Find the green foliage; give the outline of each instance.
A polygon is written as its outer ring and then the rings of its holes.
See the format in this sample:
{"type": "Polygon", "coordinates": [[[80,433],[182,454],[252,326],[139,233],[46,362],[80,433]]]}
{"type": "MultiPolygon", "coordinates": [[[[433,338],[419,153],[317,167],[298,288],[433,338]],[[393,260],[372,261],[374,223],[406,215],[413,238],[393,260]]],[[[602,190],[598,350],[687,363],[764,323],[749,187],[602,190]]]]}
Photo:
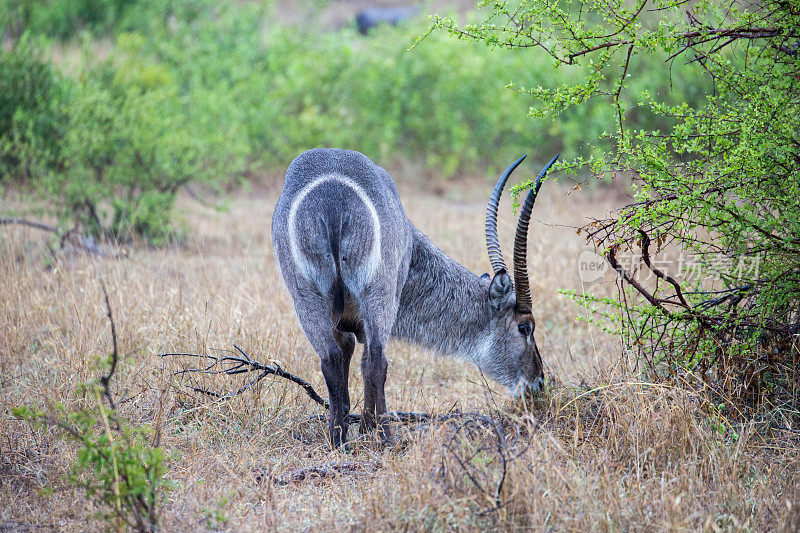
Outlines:
{"type": "MultiPolygon", "coordinates": [[[[569,110],[605,100],[615,119],[606,122],[611,149],[601,141],[588,160],[579,159],[561,168],[590,169],[598,176],[631,175],[636,200],[616,217],[583,228],[596,245],[603,249],[627,286],[620,316],[623,335],[656,376],[688,370],[712,382],[728,398],[794,402],[800,382],[794,361],[799,352],[794,338],[800,329],[800,104],[800,11],[795,3],[769,0],[752,3],[704,1],[688,6],[679,0],[639,1],[632,4],[594,1],[579,4],[537,0],[490,3],[486,19],[478,25],[459,27],[452,20],[440,19],[435,24],[457,36],[508,49],[533,48],[549,56],[558,69],[580,68],[583,78],[576,83],[552,83],[529,91],[537,100],[534,115],[559,117],[569,110]],[[667,59],[662,71],[684,62],[686,80],[704,89],[705,98],[675,100],[641,85],[642,65],[652,65],[652,58],[667,59]],[[664,250],[694,254],[709,275],[679,281],[652,264],[650,255],[664,250]],[[642,127],[630,118],[647,112],[663,123],[659,128],[642,127]],[[639,274],[619,262],[620,253],[635,254],[639,274]]],[[[795,414],[799,406],[787,403],[795,414]]]]}
{"type": "MultiPolygon", "coordinates": [[[[177,192],[190,181],[200,181],[220,190],[256,168],[283,169],[297,154],[312,147],[329,146],[356,149],[387,165],[398,159],[421,161],[426,170],[449,176],[477,168],[495,172],[522,153],[550,154],[561,150],[565,156],[587,156],[590,140],[601,136],[615,116],[614,110],[598,103],[561,108],[556,121],[530,120],[526,115],[540,113],[524,97],[549,79],[566,86],[580,82],[581,69],[552,69],[548,58],[475,46],[468,50],[437,32],[408,50],[424,27],[413,23],[401,28],[384,27],[362,38],[352,28],[318,35],[274,24],[270,10],[261,3],[229,4],[203,0],[159,1],[104,4],[113,37],[107,60],[97,59],[92,38],[83,33],[83,56],[65,75],[42,59],[45,55],[26,50],[25,37],[0,56],[30,87],[22,98],[13,87],[0,85],[13,122],[11,130],[0,129],[0,151],[7,181],[28,185],[50,202],[64,226],[80,225],[84,231],[125,241],[138,234],[157,244],[170,239],[172,210],[177,192]]],[[[667,70],[645,61],[637,68],[652,73],[642,85],[654,94],[669,94],[668,103],[691,100],[699,94],[691,83],[671,82],[667,70]]],[[[665,121],[643,107],[628,119],[652,129],[665,121]]],[[[48,2],[35,9],[59,11],[60,2],[48,2]]],[[[4,3],[5,9],[20,10],[22,4],[4,3]]],[[[30,23],[29,29],[59,35],[36,26],[30,23]]]]}
{"type": "Polygon", "coordinates": [[[229,498],[223,497],[218,500],[215,505],[206,507],[202,509],[207,528],[216,530],[225,528],[229,524],[229,519],[226,513],[229,506],[229,498]]]}
{"type": "Polygon", "coordinates": [[[142,65],[133,50],[130,55],[119,53],[116,64],[108,62],[90,71],[79,83],[71,107],[73,121],[65,140],[66,171],[53,176],[47,183],[49,195],[61,194],[66,211],[79,214],[81,222],[93,232],[109,234],[118,239],[124,239],[137,233],[157,244],[169,236],[170,216],[176,192],[190,180],[215,184],[224,183],[225,177],[241,168],[242,159],[231,153],[236,147],[220,148],[222,140],[217,133],[204,131],[204,119],[194,121],[189,112],[193,102],[184,103],[170,72],[156,64],[142,65]]]}
{"type": "Polygon", "coordinates": [[[84,386],[80,389],[91,406],[70,412],[61,404],[54,406],[51,414],[25,406],[12,408],[12,415],[35,426],[51,426],[57,429],[65,439],[76,445],[76,458],[67,479],[69,483],[84,490],[87,496],[95,501],[103,511],[102,515],[115,530],[122,523],[137,531],[156,531],[158,524],[158,510],[168,484],[164,462],[166,455],[162,449],[151,445],[151,432],[147,426],[132,426],[114,409],[105,408],[101,399],[104,389],[96,383],[84,386]]]}
{"type": "Polygon", "coordinates": [[[310,46],[302,45],[302,37],[288,31],[277,32],[273,38],[272,69],[279,109],[285,110],[271,121],[283,135],[277,136],[257,135],[265,141],[265,151],[285,162],[301,150],[321,145],[355,148],[382,162],[400,156],[422,161],[427,168],[448,176],[475,166],[501,166],[521,151],[546,144],[544,132],[531,128],[523,118],[527,105],[511,91],[503,89],[513,71],[525,72],[527,77],[537,77],[537,66],[525,68],[520,58],[503,58],[500,54],[480,49],[469,55],[463,54],[447,40],[436,36],[409,52],[407,48],[417,30],[382,28],[381,32],[362,40],[349,33],[327,34],[310,46]]]}
{"type": "Polygon", "coordinates": [[[0,0],[0,17],[4,22],[0,29],[18,35],[22,34],[25,30],[58,38],[69,38],[81,30],[89,30],[99,33],[107,33],[132,5],[137,4],[135,0],[0,0]]]}
{"type": "Polygon", "coordinates": [[[19,183],[35,179],[52,170],[57,170],[60,163],[60,148],[67,120],[63,107],[68,98],[68,85],[46,60],[42,58],[38,44],[25,36],[10,53],[0,53],[0,186],[13,182],[19,183]]]}
{"type": "MultiPolygon", "coordinates": [[[[271,130],[253,130],[258,153],[273,155],[277,166],[307,148],[322,145],[356,148],[380,161],[400,156],[424,162],[425,167],[447,176],[477,167],[498,170],[517,157],[532,150],[543,155],[562,151],[569,155],[585,155],[590,140],[601,135],[612,115],[602,104],[566,110],[556,122],[532,121],[524,116],[530,112],[528,102],[519,94],[554,75],[549,61],[523,54],[510,54],[481,47],[464,48],[435,32],[408,51],[421,28],[385,28],[362,39],[349,32],[327,34],[310,42],[305,35],[286,30],[275,32],[268,42],[270,53],[264,65],[273,73],[264,79],[272,80],[274,88],[269,94],[281,112],[254,125],[270,125],[271,130]]],[[[647,86],[658,92],[668,92],[670,83],[667,71],[660,69],[647,86]]],[[[640,113],[637,122],[652,128],[658,123],[650,113],[640,113]]],[[[557,71],[558,80],[578,81],[579,71],[557,71]]],[[[674,86],[673,94],[691,98],[674,86]]]]}
{"type": "Polygon", "coordinates": [[[97,384],[87,387],[88,397],[96,400],[95,406],[69,412],[61,405],[55,406],[54,413],[50,414],[24,406],[12,409],[13,416],[35,425],[53,426],[59,430],[65,439],[76,445],[76,458],[67,479],[72,485],[80,488],[103,509],[102,515],[113,527],[121,522],[138,531],[155,531],[158,523],[158,509],[168,484],[164,462],[166,457],[163,450],[150,444],[151,437],[149,428],[132,426],[115,410],[105,408],[100,398],[101,389],[97,384]]]}
{"type": "Polygon", "coordinates": [[[145,56],[144,39],[136,34],[121,34],[115,56],[97,65],[86,59],[77,79],[66,78],[55,73],[25,37],[0,58],[0,69],[7,74],[0,83],[0,97],[9,102],[0,118],[4,127],[0,132],[0,161],[4,181],[26,184],[50,200],[53,210],[64,224],[81,226],[85,232],[125,241],[137,234],[158,245],[171,235],[170,219],[175,197],[179,189],[190,181],[204,182],[218,188],[234,180],[244,167],[245,143],[237,143],[229,120],[221,115],[209,117],[207,111],[214,103],[205,92],[182,93],[171,69],[145,56]],[[228,128],[219,128],[224,119],[228,128]]]}
{"type": "Polygon", "coordinates": [[[157,37],[148,41],[148,50],[161,62],[170,66],[183,91],[206,93],[214,104],[206,111],[232,118],[231,122],[244,128],[249,149],[257,163],[279,169],[303,150],[318,146],[338,146],[360,150],[379,160],[404,157],[423,160],[427,167],[448,175],[477,164],[499,166],[523,148],[543,143],[547,136],[529,127],[522,116],[528,105],[511,91],[503,90],[513,71],[527,72],[532,80],[540,73],[519,59],[477,48],[474,57],[466,57],[449,40],[436,36],[410,53],[407,49],[421,28],[384,28],[367,38],[358,37],[352,29],[313,36],[291,28],[264,25],[269,16],[257,6],[243,6],[233,12],[225,6],[209,5],[201,17],[171,19],[170,24],[152,25],[148,31],[157,37]]]}

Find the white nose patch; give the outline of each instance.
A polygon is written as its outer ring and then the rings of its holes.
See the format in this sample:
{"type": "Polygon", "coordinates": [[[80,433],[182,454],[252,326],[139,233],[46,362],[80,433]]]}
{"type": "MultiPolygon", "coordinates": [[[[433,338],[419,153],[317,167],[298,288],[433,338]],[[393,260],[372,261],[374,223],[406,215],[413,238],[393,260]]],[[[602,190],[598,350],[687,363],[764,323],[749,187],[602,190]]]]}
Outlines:
{"type": "Polygon", "coordinates": [[[515,386],[509,388],[510,394],[516,398],[518,398],[528,389],[534,392],[538,392],[542,390],[544,385],[544,381],[542,377],[537,377],[533,383],[529,383],[524,377],[521,377],[515,386]]]}

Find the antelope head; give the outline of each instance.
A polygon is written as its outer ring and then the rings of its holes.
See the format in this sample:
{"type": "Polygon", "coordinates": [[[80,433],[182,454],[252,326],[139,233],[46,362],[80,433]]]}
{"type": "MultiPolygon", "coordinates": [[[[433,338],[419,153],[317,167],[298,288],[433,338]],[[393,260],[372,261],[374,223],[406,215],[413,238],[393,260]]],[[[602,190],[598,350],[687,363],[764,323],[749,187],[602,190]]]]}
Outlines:
{"type": "Polygon", "coordinates": [[[532,299],[527,264],[527,234],[533,206],[544,176],[557,159],[558,154],[545,167],[528,193],[520,212],[515,235],[513,258],[513,283],[510,276],[501,252],[497,231],[497,213],[501,194],[510,175],[526,156],[522,157],[511,165],[501,176],[493,190],[486,211],[485,232],[487,248],[494,275],[484,274],[483,278],[488,285],[488,297],[491,315],[486,353],[481,358],[481,368],[499,382],[507,387],[514,396],[538,391],[544,383],[543,364],[534,338],[535,320],[532,314],[532,299]]]}

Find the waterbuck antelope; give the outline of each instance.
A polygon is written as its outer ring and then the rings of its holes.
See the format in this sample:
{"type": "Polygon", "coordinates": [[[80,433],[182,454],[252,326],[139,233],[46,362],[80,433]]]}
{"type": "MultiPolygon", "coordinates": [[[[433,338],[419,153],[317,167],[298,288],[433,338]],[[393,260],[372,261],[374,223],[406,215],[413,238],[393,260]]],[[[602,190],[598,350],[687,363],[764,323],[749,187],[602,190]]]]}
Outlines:
{"type": "Polygon", "coordinates": [[[330,438],[334,447],[346,441],[350,402],[348,386],[349,367],[356,340],[365,345],[361,366],[364,385],[364,407],[360,430],[372,431],[378,423],[381,438],[391,439],[384,392],[388,364],[384,351],[390,337],[411,341],[443,353],[467,358],[516,395],[541,388],[543,381],[542,362],[534,338],[535,321],[531,313],[531,298],[526,260],[527,232],[531,212],[542,178],[556,158],[545,167],[521,208],[514,244],[514,282],[509,275],[501,253],[496,226],[498,203],[507,179],[524,157],[512,164],[499,179],[491,195],[486,212],[485,236],[494,276],[477,276],[447,256],[408,220],[391,175],[359,152],[335,149],[314,149],[301,154],[290,164],[272,220],[272,244],[301,326],[319,356],[330,399],[330,438]]]}

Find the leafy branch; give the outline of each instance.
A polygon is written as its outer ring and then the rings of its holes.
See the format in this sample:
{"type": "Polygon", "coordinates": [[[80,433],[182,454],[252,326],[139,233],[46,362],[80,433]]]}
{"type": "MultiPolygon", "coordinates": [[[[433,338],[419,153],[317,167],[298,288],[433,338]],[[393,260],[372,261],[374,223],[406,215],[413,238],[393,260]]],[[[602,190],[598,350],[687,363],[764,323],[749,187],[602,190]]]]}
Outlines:
{"type": "Polygon", "coordinates": [[[116,403],[111,388],[111,383],[117,369],[119,358],[116,328],[106,284],[101,281],[107,317],[110,325],[112,349],[109,359],[108,373],[101,375],[98,381],[80,387],[91,406],[70,413],[60,404],[54,407],[54,414],[24,406],[13,409],[14,416],[35,426],[43,425],[57,428],[63,432],[67,439],[77,445],[77,456],[67,480],[74,485],[83,488],[88,496],[93,497],[107,510],[105,516],[117,529],[125,525],[137,531],[149,532],[158,530],[159,506],[163,491],[166,486],[163,449],[149,445],[148,428],[133,426],[116,410],[116,403]]]}

